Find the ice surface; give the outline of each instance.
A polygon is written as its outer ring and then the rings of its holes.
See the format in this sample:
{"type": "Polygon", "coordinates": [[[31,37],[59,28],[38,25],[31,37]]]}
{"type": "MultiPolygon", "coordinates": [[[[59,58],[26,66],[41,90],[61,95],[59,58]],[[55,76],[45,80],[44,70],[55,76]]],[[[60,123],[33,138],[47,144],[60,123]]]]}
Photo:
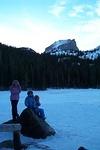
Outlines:
{"type": "MultiPolygon", "coordinates": [[[[49,150],[77,150],[79,146],[83,146],[89,150],[100,150],[100,90],[98,89],[56,89],[49,89],[45,91],[34,91],[34,94],[38,94],[40,97],[40,101],[41,99],[42,106],[45,110],[47,121],[56,131],[56,135],[55,136],[51,136],[45,139],[34,139],[21,136],[21,139],[22,143],[26,143],[30,145],[28,149],[31,150],[44,150],[42,149],[49,150]]],[[[9,91],[1,91],[0,94],[0,123],[1,123],[10,119],[11,117],[10,103],[9,96],[10,95],[9,91]]],[[[26,91],[23,91],[20,96],[20,100],[18,106],[19,113],[21,113],[24,108],[25,108],[24,104],[24,100],[26,95],[26,91]]],[[[12,139],[12,133],[0,133],[0,142],[1,142],[8,139],[12,139]]]]}

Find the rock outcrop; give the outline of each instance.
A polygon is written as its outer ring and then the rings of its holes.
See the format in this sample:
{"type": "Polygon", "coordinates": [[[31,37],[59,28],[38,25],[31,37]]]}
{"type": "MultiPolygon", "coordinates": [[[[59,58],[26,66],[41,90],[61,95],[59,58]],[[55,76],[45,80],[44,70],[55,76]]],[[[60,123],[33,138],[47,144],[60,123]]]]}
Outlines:
{"type": "Polygon", "coordinates": [[[25,108],[27,109],[24,109],[20,116],[20,123],[22,127],[21,129],[21,133],[25,136],[31,137],[34,138],[46,138],[48,136],[53,135],[55,134],[55,130],[45,121],[40,118],[36,115],[35,114],[31,109],[25,108]]]}
{"type": "Polygon", "coordinates": [[[72,39],[68,39],[66,40],[60,40],[55,42],[51,45],[45,49],[45,53],[50,53],[61,52],[59,53],[70,51],[79,51],[79,50],[76,43],[75,39],[70,40],[72,39]]]}

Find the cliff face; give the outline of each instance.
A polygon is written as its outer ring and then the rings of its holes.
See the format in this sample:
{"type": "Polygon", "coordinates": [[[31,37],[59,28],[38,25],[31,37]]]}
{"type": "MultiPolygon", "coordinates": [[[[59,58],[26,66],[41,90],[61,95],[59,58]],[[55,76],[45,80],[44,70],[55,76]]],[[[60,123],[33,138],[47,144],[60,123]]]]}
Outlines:
{"type": "Polygon", "coordinates": [[[76,43],[75,39],[71,39],[73,40],[69,39],[67,40],[60,40],[55,42],[51,45],[45,49],[45,53],[49,53],[60,52],[75,51],[79,51],[79,50],[76,43]]]}

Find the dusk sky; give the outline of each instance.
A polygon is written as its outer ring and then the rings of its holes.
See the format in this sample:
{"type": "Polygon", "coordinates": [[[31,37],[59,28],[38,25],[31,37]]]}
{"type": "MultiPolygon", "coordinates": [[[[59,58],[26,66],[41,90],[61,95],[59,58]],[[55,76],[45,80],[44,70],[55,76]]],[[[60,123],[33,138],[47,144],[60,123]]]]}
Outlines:
{"type": "Polygon", "coordinates": [[[80,50],[85,50],[92,49],[99,45],[100,45],[100,0],[0,0],[0,42],[4,44],[10,45],[18,47],[29,47],[40,53],[44,52],[45,48],[54,42],[58,40],[73,39],[75,39],[80,50]]]}

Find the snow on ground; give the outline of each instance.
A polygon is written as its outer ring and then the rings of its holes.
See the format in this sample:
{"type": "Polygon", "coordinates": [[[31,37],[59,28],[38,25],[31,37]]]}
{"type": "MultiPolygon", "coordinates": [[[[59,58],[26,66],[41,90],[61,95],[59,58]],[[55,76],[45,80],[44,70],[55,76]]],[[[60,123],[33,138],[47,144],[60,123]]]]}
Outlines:
{"type": "MultiPolygon", "coordinates": [[[[21,136],[21,140],[23,144],[24,143],[31,144],[28,149],[29,150],[44,150],[42,149],[49,150],[76,150],[81,146],[83,146],[89,150],[100,150],[100,90],[98,89],[56,89],[49,89],[45,91],[34,91],[34,94],[38,94],[40,97],[40,101],[41,99],[42,106],[45,110],[47,121],[56,131],[56,135],[55,136],[51,136],[45,139],[34,139],[21,136]]],[[[10,119],[11,117],[10,106],[9,95],[10,95],[9,91],[5,91],[5,92],[1,91],[0,94],[0,123],[1,123],[10,119]]],[[[24,104],[24,100],[26,95],[26,91],[22,91],[20,98],[20,101],[18,107],[19,112],[20,114],[25,107],[24,104]]],[[[0,142],[1,142],[8,139],[12,139],[12,133],[0,133],[0,142]]]]}

